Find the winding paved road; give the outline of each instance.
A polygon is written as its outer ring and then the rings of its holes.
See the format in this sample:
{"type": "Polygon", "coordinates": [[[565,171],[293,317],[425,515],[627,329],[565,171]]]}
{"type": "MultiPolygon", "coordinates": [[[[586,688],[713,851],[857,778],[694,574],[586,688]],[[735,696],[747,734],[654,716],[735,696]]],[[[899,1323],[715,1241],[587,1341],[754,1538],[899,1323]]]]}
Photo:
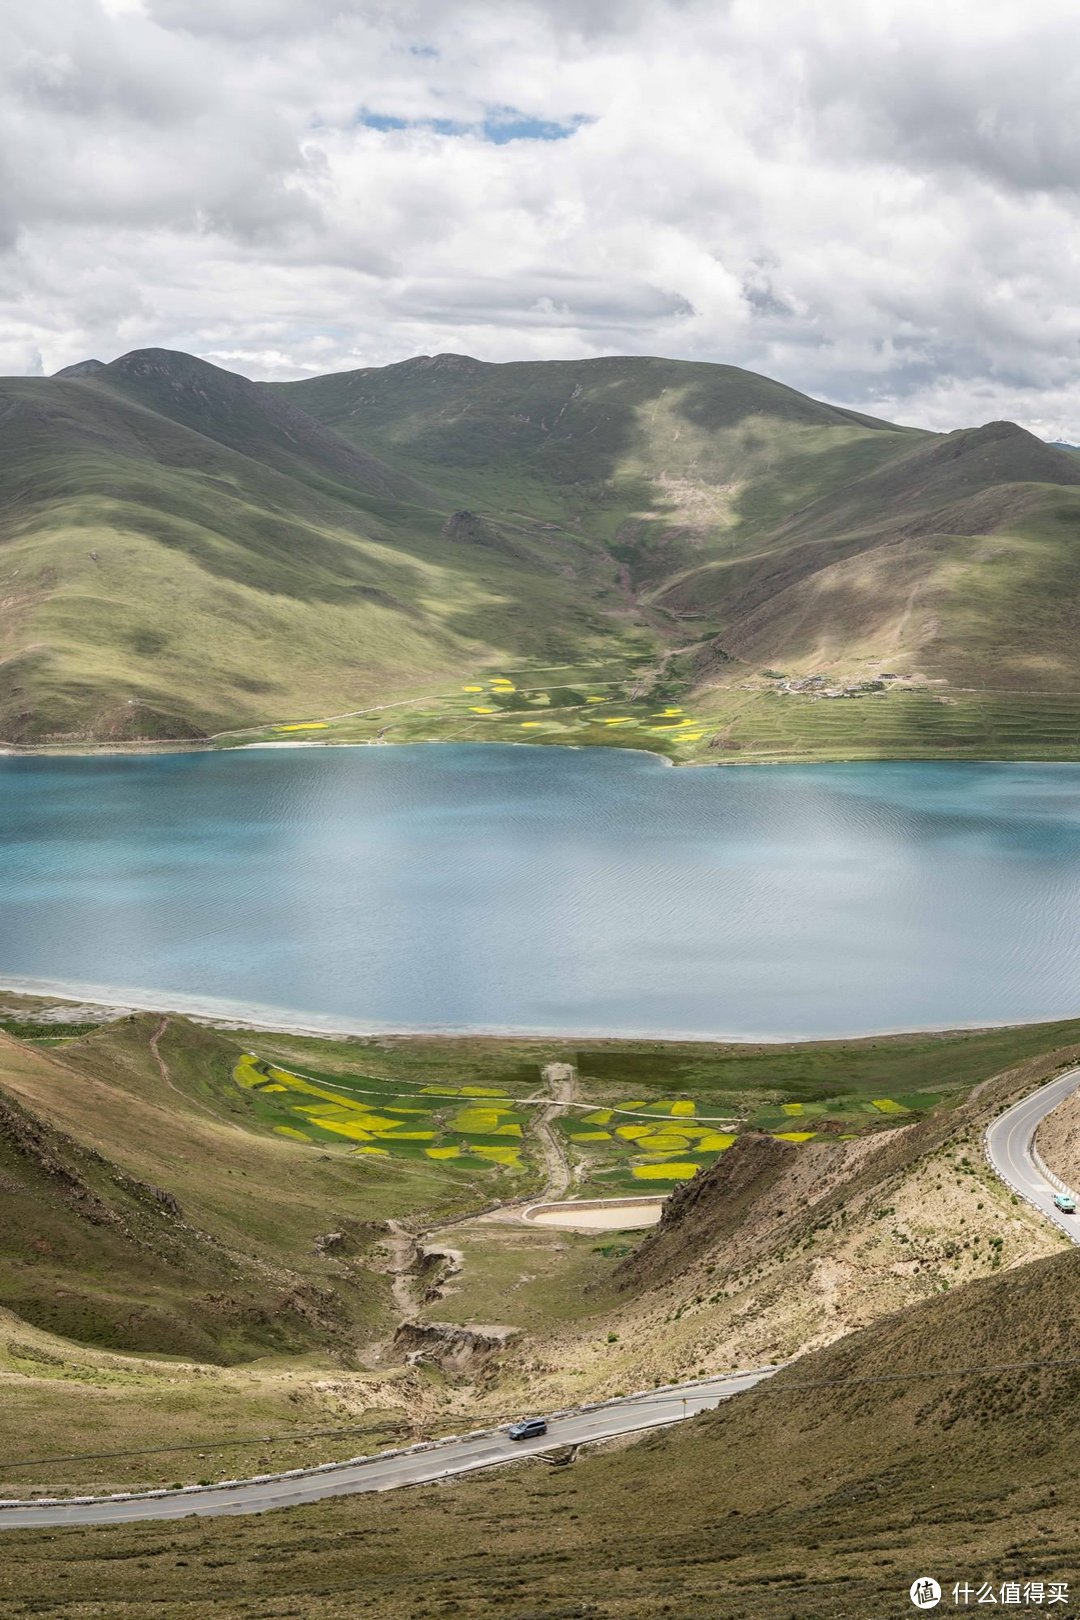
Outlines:
{"type": "Polygon", "coordinates": [[[1010,1107],[987,1127],[984,1142],[989,1164],[1007,1185],[1065,1233],[1075,1243],[1080,1244],[1080,1215],[1069,1216],[1056,1209],[1052,1198],[1056,1191],[1072,1190],[1043,1164],[1034,1147],[1035,1132],[1043,1119],[1075,1090],[1080,1082],[1080,1068],[1073,1068],[1010,1107]]]}
{"type": "Polygon", "coordinates": [[[127,1497],[0,1505],[0,1529],[124,1524],[139,1521],[251,1513],[308,1503],[332,1496],[386,1490],[434,1481],[564,1447],[673,1423],[711,1407],[772,1375],[779,1368],[769,1366],[744,1373],[697,1382],[633,1396],[600,1406],[552,1417],[547,1435],[535,1440],[514,1443],[502,1429],[436,1443],[422,1450],[385,1454],[287,1475],[270,1476],[206,1488],[196,1487],[127,1497]]]}
{"type": "MultiPolygon", "coordinates": [[[[258,1512],[310,1502],[337,1495],[379,1491],[432,1482],[556,1449],[678,1422],[750,1388],[779,1369],[771,1365],[740,1374],[685,1384],[551,1417],[547,1435],[532,1441],[513,1443],[501,1429],[434,1443],[421,1449],[380,1455],[283,1475],[260,1477],[228,1484],[108,1498],[0,1503],[0,1529],[99,1525],[258,1512]]],[[[988,1125],[984,1139],[987,1159],[1003,1181],[1076,1242],[1080,1244],[1080,1217],[1065,1216],[1053,1206],[1053,1194],[1065,1185],[1043,1165],[1034,1147],[1034,1135],[1043,1118],[1080,1085],[1080,1068],[1073,1068],[1014,1105],[988,1125]]]]}

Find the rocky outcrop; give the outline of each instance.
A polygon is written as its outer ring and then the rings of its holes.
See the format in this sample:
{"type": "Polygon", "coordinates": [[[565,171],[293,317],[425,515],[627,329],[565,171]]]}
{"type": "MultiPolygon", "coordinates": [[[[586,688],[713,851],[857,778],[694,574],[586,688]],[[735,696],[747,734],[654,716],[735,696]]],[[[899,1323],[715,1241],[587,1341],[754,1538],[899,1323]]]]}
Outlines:
{"type": "Polygon", "coordinates": [[[446,1292],[448,1283],[460,1272],[463,1261],[460,1251],[448,1248],[429,1247],[422,1244],[418,1246],[416,1263],[413,1269],[415,1288],[421,1303],[426,1304],[441,1299],[446,1292]]]}
{"type": "Polygon", "coordinates": [[[459,1375],[473,1372],[493,1356],[507,1348],[521,1334],[519,1329],[501,1325],[466,1325],[422,1322],[403,1322],[394,1335],[392,1350],[398,1359],[410,1364],[424,1362],[437,1366],[444,1372],[459,1375]]]}
{"type": "Polygon", "coordinates": [[[535,562],[531,554],[492,523],[474,511],[463,509],[453,513],[443,525],[442,533],[448,538],[456,542],[474,545],[506,555],[535,562]]]}
{"type": "Polygon", "coordinates": [[[346,1236],[344,1232],[337,1231],[315,1237],[313,1246],[317,1254],[324,1255],[341,1252],[346,1246],[346,1236]]]}
{"type": "Polygon", "coordinates": [[[616,1275],[619,1286],[628,1289],[659,1284],[683,1270],[705,1251],[717,1248],[743,1225],[750,1210],[770,1198],[773,1188],[799,1151],[794,1145],[761,1133],[747,1132],[703,1172],[676,1187],[667,1200],[660,1220],[632,1255],[620,1264],[616,1275]]]}
{"type": "Polygon", "coordinates": [[[1073,1093],[1047,1115],[1040,1125],[1036,1134],[1036,1146],[1048,1166],[1070,1186],[1076,1186],[1080,1180],[1080,1095],[1073,1093]]]}
{"type": "Polygon", "coordinates": [[[814,1223],[817,1209],[839,1188],[854,1181],[870,1161],[899,1148],[901,1132],[880,1133],[854,1141],[816,1141],[795,1145],[760,1132],[746,1132],[707,1169],[676,1188],[665,1204],[662,1218],[632,1255],[622,1262],[616,1274],[617,1286],[628,1291],[653,1288],[683,1274],[705,1259],[727,1267],[751,1263],[814,1223]]]}
{"type": "Polygon", "coordinates": [[[80,1155],[89,1162],[104,1165],[104,1161],[90,1150],[80,1150],[60,1133],[50,1129],[26,1110],[6,1097],[0,1097],[0,1143],[53,1184],[57,1197],[76,1211],[79,1217],[94,1225],[120,1225],[119,1217],[76,1168],[76,1161],[80,1155]]]}
{"type": "Polygon", "coordinates": [[[462,509],[453,513],[443,525],[443,534],[454,540],[487,546],[498,545],[499,538],[496,529],[477,513],[466,509],[462,509]]]}
{"type": "Polygon", "coordinates": [[[182,1207],[175,1195],[167,1190],[146,1182],[134,1181],[132,1185],[133,1190],[147,1197],[160,1207],[169,1215],[176,1219],[182,1219],[183,1215],[182,1207]]]}

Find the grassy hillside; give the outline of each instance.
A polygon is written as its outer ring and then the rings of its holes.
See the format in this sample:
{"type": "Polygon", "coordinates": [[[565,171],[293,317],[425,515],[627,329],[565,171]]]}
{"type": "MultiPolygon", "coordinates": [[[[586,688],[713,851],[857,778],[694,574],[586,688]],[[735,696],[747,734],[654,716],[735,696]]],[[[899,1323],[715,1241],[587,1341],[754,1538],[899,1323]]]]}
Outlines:
{"type": "MultiPolygon", "coordinates": [[[[541,503],[552,520],[596,536],[620,564],[627,592],[668,649],[651,680],[589,686],[578,702],[541,700],[504,703],[478,728],[493,738],[648,747],[680,760],[918,757],[1077,758],[1080,754],[1076,550],[1076,458],[1004,422],[942,436],[918,434],[835,411],[736,369],[646,360],[498,366],[443,356],[286,386],[282,391],[338,430],[432,483],[450,477],[459,496],[479,505],[541,503]],[[825,690],[793,691],[763,672],[777,669],[789,679],[816,676],[825,690]],[[665,704],[676,704],[681,725],[654,723],[665,704]],[[883,672],[903,677],[873,691],[859,690],[883,672]]],[[[473,736],[448,694],[395,722],[402,735],[473,736]]]]}
{"type": "Polygon", "coordinates": [[[485,535],[447,526],[453,506],[248,382],[186,356],[149,350],[76,379],[8,379],[0,384],[0,586],[0,736],[16,741],[198,736],[255,719],[293,719],[375,705],[505,654],[554,660],[622,647],[623,628],[604,613],[616,601],[613,567],[580,548],[502,550],[485,535]]]}
{"type": "MultiPolygon", "coordinates": [[[[668,645],[666,697],[693,701],[709,734],[693,757],[704,757],[712,739],[750,757],[978,753],[1009,756],[1008,740],[987,727],[950,737],[928,704],[880,703],[859,717],[785,714],[785,739],[774,749],[731,719],[733,709],[765,715],[757,699],[771,691],[760,672],[778,665],[790,676],[822,675],[839,688],[889,670],[907,678],[897,695],[923,690],[964,704],[977,691],[1047,757],[1075,757],[1080,740],[1075,724],[1063,738],[1054,711],[1080,684],[1076,652],[1076,458],[1005,422],[934,437],[826,407],[737,369],[643,359],[490,366],[456,356],[435,356],[391,367],[285,385],[281,391],[340,432],[431,483],[449,479],[459,496],[479,505],[542,503],[551,519],[597,537],[623,567],[625,586],[668,645]]],[[[789,709],[827,709],[815,692],[789,709]]]]}
{"type": "Polygon", "coordinates": [[[389,1286],[373,1253],[385,1242],[386,1222],[418,1212],[434,1216],[484,1204],[498,1183],[498,1168],[484,1163],[438,1164],[413,1156],[406,1164],[350,1155],[355,1143],[322,1133],[314,1146],[264,1120],[260,1096],[234,1078],[244,1050],[235,1040],[192,1024],[145,1015],[110,1024],[65,1042],[16,1041],[0,1032],[0,1145],[4,1154],[1,1187],[15,1199],[3,1223],[0,1304],[34,1326],[81,1344],[233,1362],[273,1351],[351,1355],[391,1318],[389,1286]],[[323,1253],[317,1239],[336,1230],[344,1242],[323,1253]]]}
{"type": "Polygon", "coordinates": [[[608,1042],[579,1049],[545,1041],[401,1038],[336,1041],[265,1034],[238,1037],[175,1019],[140,1016],[70,1035],[16,1006],[22,1040],[0,1039],[0,1456],[0,1490],[63,1491],[288,1468],[535,1408],[544,1409],[821,1344],[888,1311],[1055,1249],[1056,1235],[990,1177],[978,1154],[978,1131],[1001,1102],[1065,1061],[1080,1036],[1077,1024],[776,1048],[608,1042]],[[545,1094],[539,1070],[550,1061],[575,1064],[577,1103],[556,1126],[578,1190],[640,1190],[632,1169],[715,1163],[680,1193],[654,1239],[635,1233],[578,1234],[472,1218],[495,1202],[539,1189],[544,1173],[530,1117],[545,1094]],[[500,1353],[455,1370],[434,1355],[412,1368],[393,1344],[403,1317],[446,1327],[497,1322],[516,1335],[500,1353]],[[408,1233],[422,1231],[450,1263],[418,1266],[408,1233]],[[255,1087],[244,1061],[250,1044],[267,1067],[255,1087]]]}
{"type": "Polygon", "coordinates": [[[586,1615],[598,1620],[688,1620],[705,1612],[719,1620],[852,1620],[909,1614],[908,1587],[917,1574],[936,1575],[951,1602],[953,1582],[1043,1581],[1076,1585],[1079,1547],[1072,1496],[1072,1423],[1080,1386],[1075,1346],[1080,1326],[1080,1262],[1070,1254],[979,1283],[891,1318],[808,1358],[726,1408],[618,1451],[559,1469],[527,1464],[441,1488],[337,1501],[266,1516],[102,1531],[20,1532],[4,1539],[8,1614],[98,1617],[153,1611],[165,1620],[298,1613],[313,1620],[343,1620],[357,1609],[386,1620],[454,1614],[529,1620],[586,1615]]]}
{"type": "Polygon", "coordinates": [[[699,529],[734,514],[759,521],[881,462],[921,435],[817,402],[767,378],[733,367],[641,357],[493,365],[448,354],[276,386],[273,391],[394,465],[454,493],[463,504],[526,510],[615,535],[620,524],[636,513],[671,522],[697,514],[699,529]],[[764,495],[753,488],[767,471],[772,489],[764,495]]]}
{"type": "Polygon", "coordinates": [[[1006,423],[933,436],[836,408],[739,368],[641,357],[496,365],[448,354],[284,385],[256,384],[185,354],[144,349],[107,364],[87,362],[56,377],[0,381],[0,738],[19,743],[189,739],[307,721],[330,722],[332,740],[463,737],[652,746],[676,759],[783,756],[1010,753],[991,725],[944,738],[900,697],[995,702],[1046,757],[1076,757],[1080,736],[1055,724],[1054,705],[1079,689],[1075,528],[1080,499],[1077,458],[1006,423]],[[756,735],[774,668],[795,679],[816,675],[843,692],[888,670],[902,680],[841,739],[819,690],[789,704],[775,744],[756,735]],[[539,694],[525,703],[463,701],[494,674],[539,694]],[[690,706],[685,738],[661,736],[652,711],[671,702],[690,706]]]}
{"type": "MultiPolygon", "coordinates": [[[[150,1048],[157,1020],[136,1020],[43,1052],[0,1036],[0,1098],[5,1192],[14,1200],[3,1227],[2,1305],[32,1325],[83,1344],[231,1362],[266,1353],[346,1346],[386,1308],[379,1282],[348,1263],[320,1260],[312,1241],[336,1215],[357,1227],[346,1175],[332,1161],[298,1161],[290,1175],[287,1143],[262,1143],[222,1118],[199,1097],[216,1071],[227,1076],[230,1045],[215,1038],[192,1036],[150,1048]],[[287,1189],[270,1200],[264,1190],[280,1178],[287,1189]],[[168,1066],[158,1071],[155,1049],[168,1066]]],[[[373,1240],[358,1227],[352,1251],[361,1253],[373,1240]]]]}
{"type": "Polygon", "coordinates": [[[708,603],[720,620],[723,645],[751,665],[778,659],[814,671],[861,659],[905,662],[953,682],[1001,687],[1062,686],[1075,681],[1073,608],[1059,593],[1071,589],[1073,557],[1064,544],[1064,527],[1075,523],[1080,480],[1074,458],[1045,445],[1011,423],[997,423],[926,443],[805,508],[777,526],[754,556],[718,560],[688,571],[661,593],[666,605],[684,608],[708,603]]]}

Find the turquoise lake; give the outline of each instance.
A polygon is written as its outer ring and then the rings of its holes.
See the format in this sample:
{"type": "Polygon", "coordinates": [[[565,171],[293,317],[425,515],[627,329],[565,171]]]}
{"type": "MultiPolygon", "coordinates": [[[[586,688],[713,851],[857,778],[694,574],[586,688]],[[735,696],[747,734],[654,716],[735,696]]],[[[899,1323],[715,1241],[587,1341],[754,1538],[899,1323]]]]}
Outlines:
{"type": "Polygon", "coordinates": [[[1080,765],[904,763],[676,770],[636,752],[473,745],[416,746],[0,760],[0,979],[142,1004],[248,1015],[338,1029],[428,1029],[794,1038],[1080,1015],[1080,765]]]}

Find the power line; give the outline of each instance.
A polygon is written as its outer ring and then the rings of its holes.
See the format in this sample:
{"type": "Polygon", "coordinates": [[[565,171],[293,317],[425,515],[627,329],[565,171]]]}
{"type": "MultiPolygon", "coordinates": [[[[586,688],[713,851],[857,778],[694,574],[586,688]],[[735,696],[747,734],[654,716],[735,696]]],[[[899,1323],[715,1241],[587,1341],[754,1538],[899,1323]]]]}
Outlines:
{"type": "Polygon", "coordinates": [[[4,1465],[9,1468],[43,1466],[53,1463],[63,1463],[209,1451],[252,1446],[300,1444],[307,1440],[331,1437],[340,1437],[367,1432],[363,1426],[348,1426],[305,1431],[301,1434],[252,1437],[229,1440],[210,1439],[160,1447],[52,1456],[34,1459],[7,1460],[4,1465]]]}
{"type": "MultiPolygon", "coordinates": [[[[916,1369],[906,1372],[786,1381],[778,1385],[771,1384],[771,1374],[749,1388],[763,1394],[781,1394],[804,1389],[876,1385],[922,1379],[960,1379],[1014,1372],[1047,1369],[1080,1368],[1080,1356],[1034,1359],[1014,1362],[977,1364],[960,1368],[916,1369]]],[[[252,1437],[229,1440],[208,1440],[171,1446],[8,1460],[5,1465],[9,1468],[182,1453],[270,1445],[293,1445],[320,1438],[339,1438],[366,1432],[362,1425],[307,1430],[300,1434],[252,1437]]],[[[688,1386],[684,1396],[679,1388],[627,1400],[636,1407],[663,1405],[682,1400],[688,1402],[699,1400],[720,1401],[730,1399],[729,1395],[715,1394],[698,1386],[688,1386]]],[[[749,1389],[731,1394],[749,1393],[749,1389]]]]}

